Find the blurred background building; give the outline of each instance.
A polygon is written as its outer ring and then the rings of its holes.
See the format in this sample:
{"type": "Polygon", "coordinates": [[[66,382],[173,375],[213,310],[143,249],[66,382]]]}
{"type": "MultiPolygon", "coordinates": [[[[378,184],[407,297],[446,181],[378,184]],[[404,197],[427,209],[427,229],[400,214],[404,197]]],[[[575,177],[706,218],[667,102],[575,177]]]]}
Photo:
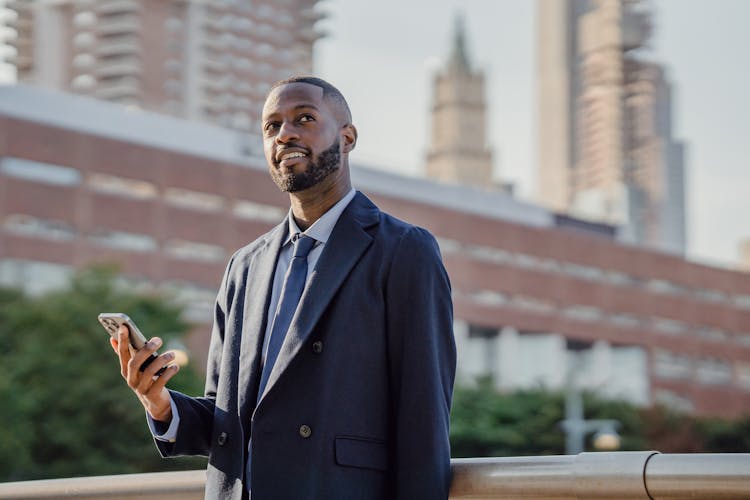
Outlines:
{"type": "MultiPolygon", "coordinates": [[[[470,384],[479,377],[489,377],[500,390],[537,386],[560,390],[573,370],[589,389],[640,404],[659,402],[702,414],[736,415],[750,408],[750,281],[744,273],[695,264],[675,256],[618,242],[617,227],[567,217],[503,193],[412,178],[360,166],[353,162],[353,183],[385,210],[429,229],[438,239],[452,281],[459,360],[458,383],[470,384]]],[[[288,200],[271,184],[263,157],[246,153],[234,131],[98,101],[19,85],[0,87],[0,283],[39,292],[62,285],[74,269],[91,262],[120,262],[125,284],[148,291],[165,290],[187,307],[186,316],[197,326],[187,343],[200,367],[205,360],[213,299],[226,262],[232,252],[277,224],[288,210],[288,200]]]]}
{"type": "Polygon", "coordinates": [[[683,256],[686,245],[684,145],[673,137],[671,87],[663,65],[649,60],[647,49],[651,33],[650,2],[638,0],[538,0],[538,37],[538,167],[539,201],[550,208],[590,219],[627,227],[629,241],[683,256]]]}
{"type": "MultiPolygon", "coordinates": [[[[539,3],[540,40],[539,73],[541,204],[522,201],[505,190],[491,190],[492,157],[486,136],[486,104],[483,73],[469,62],[465,30],[457,28],[448,62],[435,77],[432,138],[424,180],[359,166],[354,155],[353,182],[385,210],[429,229],[438,237],[453,285],[460,384],[487,377],[501,390],[538,386],[561,390],[573,377],[601,394],[645,405],[657,402],[700,414],[737,415],[750,409],[750,282],[745,273],[692,263],[682,258],[685,225],[680,144],[671,137],[669,89],[662,67],[641,57],[649,22],[638,1],[561,1],[539,3]]],[[[186,306],[186,317],[196,325],[187,345],[201,365],[206,356],[212,300],[230,253],[282,220],[289,205],[268,178],[255,133],[265,91],[274,80],[310,70],[321,11],[313,1],[255,2],[165,2],[44,0],[12,3],[16,53],[12,58],[22,85],[0,86],[0,283],[39,293],[63,285],[73,270],[92,262],[121,262],[125,285],[168,292],[186,306]]]]}
{"type": "Polygon", "coordinates": [[[436,73],[433,82],[433,104],[431,110],[431,144],[426,159],[425,172],[428,177],[442,182],[472,186],[484,189],[494,188],[492,154],[488,147],[486,129],[487,125],[484,76],[481,71],[472,68],[466,44],[466,36],[462,17],[457,16],[455,20],[455,31],[451,52],[443,70],[436,73]]]}
{"type": "Polygon", "coordinates": [[[195,0],[166,0],[155,2],[135,0],[11,0],[6,6],[16,14],[9,24],[18,34],[8,42],[16,51],[10,60],[16,68],[18,82],[66,91],[175,116],[210,122],[240,130],[256,130],[264,98],[271,84],[292,74],[312,72],[313,43],[323,35],[313,26],[324,15],[314,8],[318,0],[232,2],[195,0]]]}

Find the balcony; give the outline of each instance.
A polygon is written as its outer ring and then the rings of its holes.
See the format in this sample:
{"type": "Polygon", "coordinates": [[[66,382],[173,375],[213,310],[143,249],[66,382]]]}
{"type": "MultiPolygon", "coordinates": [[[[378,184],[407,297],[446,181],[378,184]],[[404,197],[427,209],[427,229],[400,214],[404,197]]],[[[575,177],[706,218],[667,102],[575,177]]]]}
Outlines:
{"type": "Polygon", "coordinates": [[[131,36],[123,36],[125,37],[109,38],[105,38],[97,46],[95,50],[98,56],[105,57],[136,54],[139,50],[139,46],[137,37],[131,36]]]}
{"type": "MultiPolygon", "coordinates": [[[[518,498],[537,499],[571,499],[594,498],[643,499],[683,498],[702,499],[738,499],[750,497],[750,454],[661,454],[651,451],[639,452],[583,453],[577,455],[489,458],[453,459],[450,498],[454,500],[518,498]]],[[[104,499],[108,498],[156,500],[185,499],[203,499],[206,475],[204,470],[77,478],[6,483],[0,483],[0,499],[104,499]]]]}
{"type": "Polygon", "coordinates": [[[130,13],[139,11],[140,7],[139,2],[135,0],[111,0],[109,1],[99,2],[96,7],[96,11],[98,15],[106,15],[130,13]]]}
{"type": "Polygon", "coordinates": [[[140,29],[141,24],[136,15],[130,14],[123,14],[125,15],[104,16],[100,16],[96,28],[96,33],[101,36],[111,36],[132,33],[137,33],[140,29]]]}
{"type": "Polygon", "coordinates": [[[128,76],[139,76],[142,72],[142,65],[139,59],[132,57],[121,58],[111,61],[103,61],[95,68],[94,73],[98,79],[104,79],[128,76]]]}
{"type": "Polygon", "coordinates": [[[140,97],[140,87],[136,79],[122,79],[110,83],[104,82],[100,82],[99,86],[96,90],[95,94],[97,98],[108,100],[118,100],[128,98],[136,98],[140,97]]]}

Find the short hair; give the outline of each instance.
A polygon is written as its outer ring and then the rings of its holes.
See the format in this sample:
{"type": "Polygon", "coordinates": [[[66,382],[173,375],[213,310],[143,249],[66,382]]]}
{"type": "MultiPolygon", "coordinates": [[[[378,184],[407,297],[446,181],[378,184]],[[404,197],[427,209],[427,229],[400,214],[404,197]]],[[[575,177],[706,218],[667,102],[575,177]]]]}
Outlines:
{"type": "Polygon", "coordinates": [[[289,78],[279,81],[272,85],[269,93],[279,86],[296,83],[304,83],[316,86],[323,90],[323,97],[326,98],[332,99],[341,105],[345,112],[347,121],[351,122],[351,111],[345,98],[341,92],[334,86],[328,82],[320,78],[312,76],[294,76],[289,78]]]}

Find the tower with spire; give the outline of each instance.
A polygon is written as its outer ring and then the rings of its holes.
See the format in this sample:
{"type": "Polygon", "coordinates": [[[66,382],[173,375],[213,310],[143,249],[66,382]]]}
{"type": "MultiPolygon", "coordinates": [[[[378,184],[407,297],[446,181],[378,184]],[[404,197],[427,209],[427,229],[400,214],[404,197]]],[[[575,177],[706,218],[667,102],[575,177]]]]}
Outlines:
{"type": "Polygon", "coordinates": [[[486,104],[484,96],[484,76],[482,72],[472,69],[466,47],[464,23],[462,16],[456,15],[454,39],[449,58],[444,68],[435,74],[433,102],[431,110],[432,120],[431,143],[426,159],[425,171],[428,177],[442,182],[468,185],[489,189],[494,186],[492,175],[492,155],[486,144],[486,104]]]}

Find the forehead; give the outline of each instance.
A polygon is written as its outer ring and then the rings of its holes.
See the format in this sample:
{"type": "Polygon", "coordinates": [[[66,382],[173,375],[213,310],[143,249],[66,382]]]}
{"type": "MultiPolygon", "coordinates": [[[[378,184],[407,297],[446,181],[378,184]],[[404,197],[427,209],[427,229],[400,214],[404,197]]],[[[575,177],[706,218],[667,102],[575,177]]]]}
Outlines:
{"type": "Polygon", "coordinates": [[[311,84],[299,82],[279,85],[271,91],[266,100],[263,109],[263,117],[302,107],[313,107],[319,109],[327,108],[327,104],[323,96],[323,89],[317,86],[311,84]]]}

